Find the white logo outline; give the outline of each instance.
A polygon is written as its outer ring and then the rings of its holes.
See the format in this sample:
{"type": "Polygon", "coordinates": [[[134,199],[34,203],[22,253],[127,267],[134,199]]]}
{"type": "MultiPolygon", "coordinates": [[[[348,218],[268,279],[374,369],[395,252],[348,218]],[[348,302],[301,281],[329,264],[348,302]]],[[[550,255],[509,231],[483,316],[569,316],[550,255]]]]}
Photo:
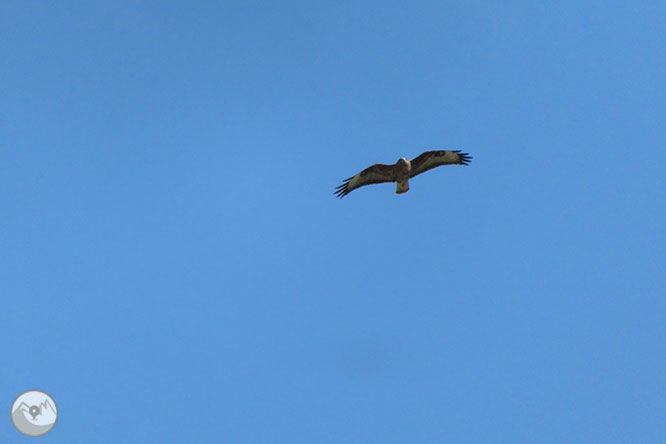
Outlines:
{"type": "Polygon", "coordinates": [[[56,403],[52,396],[41,390],[35,389],[24,391],[15,398],[10,410],[10,416],[13,424],[18,431],[27,436],[35,437],[44,435],[53,429],[57,422],[58,416],[58,408],[56,403]]]}

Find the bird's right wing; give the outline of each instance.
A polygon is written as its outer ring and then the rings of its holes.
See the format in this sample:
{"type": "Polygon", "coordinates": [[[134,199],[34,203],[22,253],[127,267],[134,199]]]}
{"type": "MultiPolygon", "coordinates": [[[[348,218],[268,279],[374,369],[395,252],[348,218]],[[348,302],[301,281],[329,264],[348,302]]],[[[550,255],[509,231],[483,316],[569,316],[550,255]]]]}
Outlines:
{"type": "Polygon", "coordinates": [[[444,165],[468,165],[471,161],[472,157],[468,153],[463,153],[457,150],[434,150],[432,151],[427,151],[411,160],[411,167],[410,178],[436,167],[444,165]]]}
{"type": "Polygon", "coordinates": [[[376,164],[368,168],[367,168],[354,176],[343,181],[343,183],[336,188],[335,194],[341,198],[345,196],[355,189],[367,185],[388,182],[395,182],[395,177],[393,165],[376,164]]]}

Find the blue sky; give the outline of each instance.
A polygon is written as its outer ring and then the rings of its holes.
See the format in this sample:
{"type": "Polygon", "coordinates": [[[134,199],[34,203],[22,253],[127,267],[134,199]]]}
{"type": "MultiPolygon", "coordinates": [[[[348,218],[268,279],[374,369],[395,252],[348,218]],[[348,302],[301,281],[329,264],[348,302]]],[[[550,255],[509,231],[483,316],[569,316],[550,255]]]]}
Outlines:
{"type": "MultiPolygon", "coordinates": [[[[3,362],[0,395],[8,411],[16,395],[32,387],[48,391],[59,404],[59,422],[42,442],[411,443],[423,442],[516,443],[664,443],[666,427],[666,174],[665,2],[392,2],[36,2],[4,1],[0,6],[2,70],[0,85],[0,280],[3,362]],[[475,157],[469,167],[447,166],[415,178],[407,195],[396,195],[393,184],[358,189],[340,201],[332,193],[341,180],[376,162],[388,163],[432,149],[461,149],[475,157]]],[[[0,442],[30,442],[13,428],[8,414],[0,424],[0,442]]]]}

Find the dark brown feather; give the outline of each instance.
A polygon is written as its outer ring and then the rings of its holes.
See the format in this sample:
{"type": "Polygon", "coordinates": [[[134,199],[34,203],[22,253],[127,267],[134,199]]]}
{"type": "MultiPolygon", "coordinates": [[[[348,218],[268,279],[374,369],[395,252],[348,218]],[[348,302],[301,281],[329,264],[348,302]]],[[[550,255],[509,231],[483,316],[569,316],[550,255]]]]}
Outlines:
{"type": "Polygon", "coordinates": [[[434,150],[432,151],[427,151],[411,160],[411,167],[410,178],[429,170],[444,165],[453,165],[457,164],[462,165],[468,165],[472,158],[469,154],[461,152],[457,150],[434,150]]]}
{"type": "Polygon", "coordinates": [[[355,189],[368,185],[395,181],[394,165],[376,164],[365,169],[354,176],[344,180],[343,183],[336,188],[335,195],[341,198],[345,196],[355,189]]]}

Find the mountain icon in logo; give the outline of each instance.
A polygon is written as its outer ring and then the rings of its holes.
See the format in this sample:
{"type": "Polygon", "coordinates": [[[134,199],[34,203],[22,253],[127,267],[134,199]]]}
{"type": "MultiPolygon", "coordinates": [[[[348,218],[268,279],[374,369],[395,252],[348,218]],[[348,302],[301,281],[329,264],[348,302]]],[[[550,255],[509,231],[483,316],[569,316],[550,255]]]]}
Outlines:
{"type": "Polygon", "coordinates": [[[55,401],[47,393],[37,390],[30,390],[21,394],[17,397],[12,405],[11,412],[11,418],[14,425],[20,432],[30,436],[40,436],[45,434],[53,428],[57,420],[57,407],[55,401]]]}

